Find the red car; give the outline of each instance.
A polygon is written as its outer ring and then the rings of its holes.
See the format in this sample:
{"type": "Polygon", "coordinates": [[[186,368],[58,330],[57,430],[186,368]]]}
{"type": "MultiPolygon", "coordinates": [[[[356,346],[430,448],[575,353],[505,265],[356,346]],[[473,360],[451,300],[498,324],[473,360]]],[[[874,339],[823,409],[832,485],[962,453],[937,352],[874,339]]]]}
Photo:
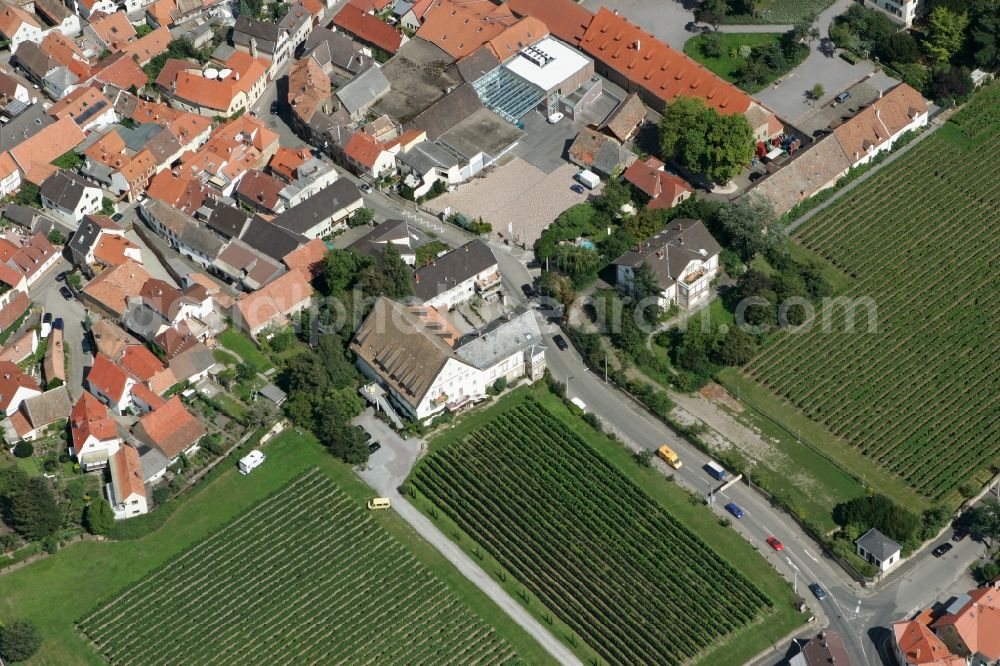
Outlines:
{"type": "Polygon", "coordinates": [[[767,538],[767,542],[775,551],[781,551],[784,549],[784,545],[774,536],[770,536],[767,538]]]}

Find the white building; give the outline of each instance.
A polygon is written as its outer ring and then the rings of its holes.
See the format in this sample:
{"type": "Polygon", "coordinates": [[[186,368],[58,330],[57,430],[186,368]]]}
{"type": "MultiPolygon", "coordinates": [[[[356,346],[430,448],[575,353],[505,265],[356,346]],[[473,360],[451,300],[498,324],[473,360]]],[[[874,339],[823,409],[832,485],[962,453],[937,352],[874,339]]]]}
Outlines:
{"type": "Polygon", "coordinates": [[[721,248],[701,221],[689,219],[679,219],[673,221],[664,229],[624,254],[615,261],[618,287],[626,293],[635,294],[635,271],[643,264],[648,265],[662,291],[657,304],[664,309],[674,303],[681,307],[692,308],[709,297],[711,282],[718,273],[718,260],[721,248]]]}
{"type": "Polygon", "coordinates": [[[483,241],[476,239],[438,258],[431,263],[417,270],[414,274],[414,294],[425,306],[447,310],[472,299],[477,295],[485,299],[500,298],[501,277],[496,259],[489,247],[483,241]]]}
{"type": "Polygon", "coordinates": [[[927,125],[929,118],[929,110],[927,102],[917,91],[905,83],[901,83],[882,95],[869,106],[835,129],[834,133],[840,143],[852,166],[864,165],[877,154],[891,150],[897,139],[903,134],[927,125]]]}
{"type": "Polygon", "coordinates": [[[239,460],[238,466],[239,472],[244,475],[249,474],[252,470],[257,468],[266,460],[266,456],[259,450],[254,450],[239,460]]]}
{"type": "Polygon", "coordinates": [[[0,9],[0,35],[9,42],[10,53],[14,53],[22,42],[29,41],[39,44],[43,37],[43,31],[36,19],[29,13],[20,7],[4,3],[0,9]]]}
{"type": "Polygon", "coordinates": [[[123,446],[112,456],[110,465],[111,481],[106,487],[107,496],[114,513],[116,520],[126,519],[147,513],[148,509],[147,497],[139,455],[136,449],[130,446],[123,446]]]}
{"type": "Polygon", "coordinates": [[[545,349],[541,344],[542,338],[534,313],[528,310],[512,313],[495,321],[482,331],[462,338],[436,309],[419,306],[409,306],[383,297],[376,302],[372,311],[357,332],[350,346],[356,353],[358,366],[365,376],[374,380],[385,389],[394,408],[411,419],[421,421],[447,410],[456,410],[485,398],[487,389],[502,377],[510,381],[524,377],[531,383],[541,377],[545,367],[545,349]]]}
{"type": "Polygon", "coordinates": [[[74,174],[61,169],[41,183],[40,190],[42,205],[54,217],[74,228],[78,227],[84,216],[97,213],[102,208],[103,191],[74,174]]]}
{"type": "Polygon", "coordinates": [[[889,15],[892,20],[906,28],[910,28],[917,15],[919,0],[865,0],[865,6],[878,9],[889,15]]]}
{"type": "Polygon", "coordinates": [[[901,555],[901,546],[897,543],[876,529],[872,528],[861,537],[855,541],[858,556],[884,573],[899,563],[901,555]]]}

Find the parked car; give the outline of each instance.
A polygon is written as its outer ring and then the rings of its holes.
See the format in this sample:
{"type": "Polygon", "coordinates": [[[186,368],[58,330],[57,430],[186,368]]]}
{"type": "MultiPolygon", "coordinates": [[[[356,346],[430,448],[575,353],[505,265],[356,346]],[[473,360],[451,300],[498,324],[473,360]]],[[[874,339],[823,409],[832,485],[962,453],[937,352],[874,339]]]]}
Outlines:
{"type": "Polygon", "coordinates": [[[838,104],[842,103],[851,97],[851,93],[846,91],[839,93],[835,98],[835,100],[838,104]]]}
{"type": "Polygon", "coordinates": [[[358,182],[358,189],[364,193],[371,194],[373,190],[371,186],[367,183],[363,182],[358,182]]]}
{"type": "Polygon", "coordinates": [[[564,118],[564,114],[560,112],[556,112],[547,117],[550,124],[556,124],[564,118]]]}
{"type": "Polygon", "coordinates": [[[748,178],[750,182],[755,182],[761,179],[765,174],[761,172],[751,172],[748,178]]]}
{"type": "Polygon", "coordinates": [[[67,286],[64,285],[59,288],[59,292],[66,300],[70,300],[73,298],[73,294],[67,286]]]}
{"type": "Polygon", "coordinates": [[[952,544],[948,542],[944,542],[932,550],[932,556],[939,558],[954,548],[952,544]]]}
{"type": "Polygon", "coordinates": [[[368,447],[370,454],[373,454],[381,449],[381,444],[376,441],[370,443],[368,447]]]}
{"type": "Polygon", "coordinates": [[[58,330],[64,330],[64,322],[62,318],[55,318],[52,324],[52,328],[58,330]]]}
{"type": "Polygon", "coordinates": [[[725,509],[737,519],[742,519],[746,513],[735,503],[731,502],[725,505],[725,509]]]}
{"type": "Polygon", "coordinates": [[[766,541],[770,547],[776,551],[780,551],[784,550],[784,545],[777,538],[773,536],[769,536],[766,541]]]}
{"type": "Polygon", "coordinates": [[[817,583],[814,582],[809,585],[810,590],[818,600],[823,601],[827,596],[826,591],[817,583]]]}
{"type": "Polygon", "coordinates": [[[112,217],[111,219],[116,222],[120,221],[123,217],[123,213],[115,213],[112,217]]]}
{"type": "Polygon", "coordinates": [[[568,344],[564,338],[561,335],[557,334],[553,337],[553,341],[556,345],[561,351],[566,351],[568,348],[568,344]]]}
{"type": "Polygon", "coordinates": [[[279,111],[280,107],[279,106],[279,102],[276,100],[271,102],[270,107],[270,115],[277,115],[279,111]]]}
{"type": "Polygon", "coordinates": [[[56,281],[61,281],[65,280],[66,276],[68,275],[69,271],[63,271],[59,273],[58,273],[56,277],[56,281]]]}
{"type": "Polygon", "coordinates": [[[584,194],[585,190],[583,186],[579,184],[573,184],[570,189],[574,192],[575,192],[579,194],[584,194]]]}
{"type": "Polygon", "coordinates": [[[533,298],[535,295],[535,290],[531,284],[526,283],[521,285],[521,289],[526,298],[533,298]]]}

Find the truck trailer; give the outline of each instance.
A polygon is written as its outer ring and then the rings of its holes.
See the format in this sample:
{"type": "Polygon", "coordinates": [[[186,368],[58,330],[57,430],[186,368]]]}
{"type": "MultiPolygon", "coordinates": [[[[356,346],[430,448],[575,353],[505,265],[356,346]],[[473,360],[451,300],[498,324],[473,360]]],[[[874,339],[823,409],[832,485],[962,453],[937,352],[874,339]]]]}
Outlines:
{"type": "Polygon", "coordinates": [[[709,461],[703,468],[713,477],[718,480],[724,480],[728,475],[727,471],[714,461],[709,461]]]}
{"type": "Polygon", "coordinates": [[[600,183],[600,178],[592,172],[588,170],[580,170],[575,177],[579,182],[589,189],[595,189],[600,183]]]}

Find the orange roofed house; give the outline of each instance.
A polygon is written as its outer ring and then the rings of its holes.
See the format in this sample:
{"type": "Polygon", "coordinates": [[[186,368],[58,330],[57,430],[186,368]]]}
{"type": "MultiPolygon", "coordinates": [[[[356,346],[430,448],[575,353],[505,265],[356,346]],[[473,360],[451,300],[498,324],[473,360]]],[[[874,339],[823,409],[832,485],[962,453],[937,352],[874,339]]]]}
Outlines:
{"type": "Polygon", "coordinates": [[[671,208],[690,197],[694,190],[680,177],[665,171],[664,163],[653,156],[644,161],[636,161],[626,169],[623,175],[624,179],[649,197],[648,208],[655,209],[666,209],[671,208]]]}
{"type": "Polygon", "coordinates": [[[267,73],[271,61],[253,57],[248,53],[236,51],[229,57],[223,68],[203,67],[191,61],[169,60],[156,80],[156,84],[173,107],[207,116],[230,116],[249,109],[259,99],[267,84],[267,73]]]}
{"type": "Polygon", "coordinates": [[[354,4],[347,4],[334,16],[332,24],[335,30],[340,30],[352,36],[359,41],[381,50],[391,55],[397,53],[402,44],[409,39],[398,30],[354,4]]]}
{"type": "Polygon", "coordinates": [[[134,426],[133,433],[140,441],[155,447],[172,463],[183,453],[189,455],[193,454],[197,449],[201,439],[206,433],[204,427],[185,407],[179,396],[174,395],[161,406],[145,415],[134,426]]]}
{"type": "Polygon", "coordinates": [[[148,509],[147,497],[139,454],[137,450],[130,446],[121,446],[112,457],[109,465],[111,481],[106,487],[105,491],[116,520],[126,519],[147,513],[148,509]]]}
{"type": "Polygon", "coordinates": [[[913,619],[892,624],[893,646],[898,663],[902,666],[965,666],[969,663],[993,664],[1000,660],[1000,583],[995,581],[989,585],[955,597],[943,608],[935,607],[926,609],[913,619]]]}
{"type": "Polygon", "coordinates": [[[103,468],[107,465],[110,458],[121,445],[121,439],[118,434],[117,425],[104,404],[90,392],[84,392],[72,410],[70,416],[71,443],[74,455],[84,471],[103,468]]]}
{"type": "Polygon", "coordinates": [[[193,178],[220,192],[224,196],[232,196],[239,181],[247,171],[265,166],[278,147],[278,135],[259,120],[250,116],[244,115],[216,129],[207,143],[197,151],[183,156],[181,166],[175,170],[176,176],[183,180],[193,178]]]}
{"type": "Polygon", "coordinates": [[[232,306],[231,313],[233,321],[237,327],[255,337],[269,327],[277,327],[286,325],[290,316],[307,308],[314,292],[307,277],[299,270],[291,270],[277,278],[259,290],[249,294],[245,294],[232,306]]]}
{"type": "Polygon", "coordinates": [[[594,15],[578,47],[594,59],[596,71],[627,91],[638,93],[645,103],[660,111],[676,97],[697,97],[722,114],[746,114],[758,140],[778,135],[783,127],[773,114],[762,107],[736,86],[725,81],[621,16],[603,7],[594,15]]]}

